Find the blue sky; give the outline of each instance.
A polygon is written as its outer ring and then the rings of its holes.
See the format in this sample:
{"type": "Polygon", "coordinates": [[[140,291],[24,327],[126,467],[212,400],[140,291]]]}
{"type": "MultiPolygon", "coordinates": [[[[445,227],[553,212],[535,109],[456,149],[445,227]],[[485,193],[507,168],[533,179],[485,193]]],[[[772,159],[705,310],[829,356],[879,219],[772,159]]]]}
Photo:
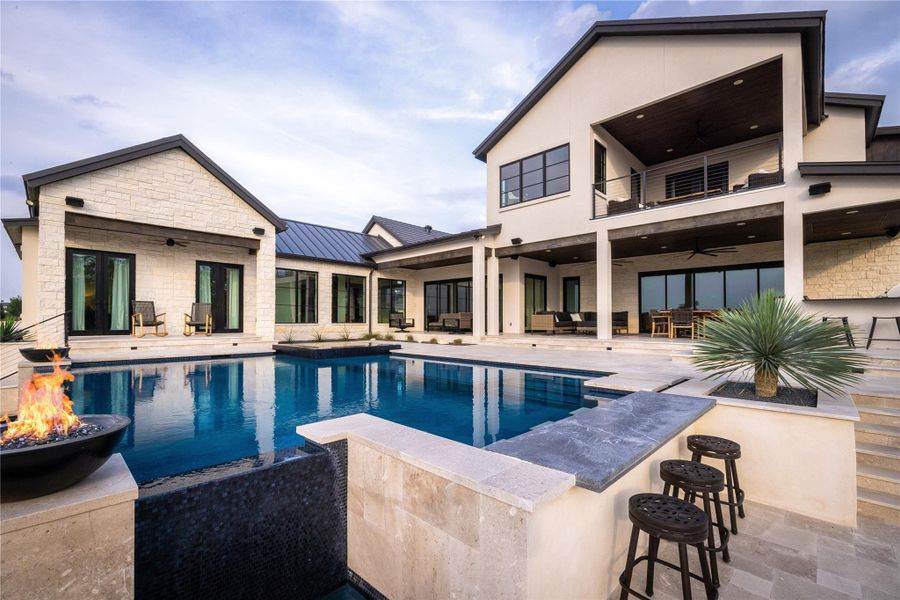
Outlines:
{"type": "MultiPolygon", "coordinates": [[[[826,44],[826,86],[828,90],[889,94],[881,125],[900,124],[900,2],[724,2],[396,3],[31,3],[3,1],[0,10],[0,194],[3,217],[26,215],[21,174],[181,132],[281,216],[353,229],[361,228],[373,212],[450,231],[474,227],[484,223],[485,168],[470,152],[595,20],[793,10],[828,9],[826,44]]],[[[2,298],[20,293],[19,262],[4,232],[2,243],[2,298]]]]}

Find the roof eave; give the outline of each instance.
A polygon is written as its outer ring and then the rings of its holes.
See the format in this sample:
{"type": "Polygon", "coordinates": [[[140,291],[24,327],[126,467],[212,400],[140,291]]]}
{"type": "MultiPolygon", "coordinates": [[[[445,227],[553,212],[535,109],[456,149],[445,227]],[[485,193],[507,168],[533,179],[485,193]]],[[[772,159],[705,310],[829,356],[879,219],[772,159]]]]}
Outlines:
{"type": "Polygon", "coordinates": [[[22,228],[31,225],[38,226],[38,219],[34,217],[27,217],[23,218],[5,218],[1,220],[5,231],[11,242],[19,258],[22,258],[21,248],[22,238],[22,228]]]}
{"type": "Polygon", "coordinates": [[[825,104],[831,105],[855,107],[863,109],[865,114],[865,127],[866,147],[870,146],[876,135],[878,129],[878,124],[885,99],[885,95],[863,94],[833,92],[825,92],[825,104]]]}
{"type": "Polygon", "coordinates": [[[466,231],[431,240],[380,250],[360,255],[367,258],[384,255],[393,252],[398,252],[427,246],[456,241],[478,235],[492,235],[498,233],[501,229],[501,224],[496,224],[480,228],[466,231]]]}
{"type": "Polygon", "coordinates": [[[896,161],[843,161],[839,162],[805,162],[797,164],[801,176],[900,176],[900,162],[896,161]]]}
{"type": "Polygon", "coordinates": [[[806,84],[807,121],[814,125],[820,124],[824,111],[824,65],[825,21],[826,11],[807,11],[803,12],[769,13],[633,20],[597,21],[474,151],[473,156],[486,163],[487,154],[512,128],[565,74],[602,36],[671,35],[702,35],[732,33],[739,34],[750,33],[797,32],[809,34],[801,42],[805,68],[803,73],[813,78],[814,85],[806,84]]]}
{"type": "Polygon", "coordinates": [[[347,261],[336,259],[331,259],[313,256],[276,252],[276,258],[294,259],[301,260],[305,260],[313,262],[319,262],[372,269],[376,267],[376,264],[372,261],[361,262],[347,261]]]}

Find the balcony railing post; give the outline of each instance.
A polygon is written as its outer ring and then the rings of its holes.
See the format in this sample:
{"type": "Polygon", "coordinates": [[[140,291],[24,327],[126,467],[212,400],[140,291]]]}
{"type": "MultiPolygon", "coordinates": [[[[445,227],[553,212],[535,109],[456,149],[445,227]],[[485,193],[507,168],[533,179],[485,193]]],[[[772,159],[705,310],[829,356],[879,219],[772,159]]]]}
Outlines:
{"type": "Polygon", "coordinates": [[[782,139],[777,137],[778,166],[780,176],[782,184],[784,181],[783,160],[783,156],[782,139]]]}
{"type": "Polygon", "coordinates": [[[703,187],[704,197],[708,197],[708,155],[704,155],[703,180],[703,187]]]}
{"type": "Polygon", "coordinates": [[[647,171],[646,169],[640,173],[640,208],[646,208],[647,182],[647,171]]]}

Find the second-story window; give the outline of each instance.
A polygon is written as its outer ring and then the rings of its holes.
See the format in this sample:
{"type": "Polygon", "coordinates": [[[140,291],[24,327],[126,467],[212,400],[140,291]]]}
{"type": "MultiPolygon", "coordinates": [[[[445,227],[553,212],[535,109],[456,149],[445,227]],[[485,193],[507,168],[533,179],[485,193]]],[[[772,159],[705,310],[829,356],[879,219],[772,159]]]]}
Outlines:
{"type": "Polygon", "coordinates": [[[500,171],[500,206],[505,207],[569,191],[569,146],[568,144],[501,166],[500,171]]]}

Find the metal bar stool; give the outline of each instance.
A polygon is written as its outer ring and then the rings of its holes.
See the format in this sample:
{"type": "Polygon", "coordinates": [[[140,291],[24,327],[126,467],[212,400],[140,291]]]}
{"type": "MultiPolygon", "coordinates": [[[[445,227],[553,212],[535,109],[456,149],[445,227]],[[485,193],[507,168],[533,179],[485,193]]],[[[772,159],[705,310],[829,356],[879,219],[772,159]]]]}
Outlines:
{"type": "Polygon", "coordinates": [[[822,319],[823,322],[827,322],[829,320],[840,320],[843,326],[846,339],[849,347],[855,348],[855,344],[849,324],[848,317],[844,316],[836,317],[838,316],[823,316],[822,319]]]}
{"type": "Polygon", "coordinates": [[[888,341],[893,342],[900,341],[900,339],[884,338],[873,338],[876,325],[878,320],[882,319],[895,321],[899,334],[900,332],[900,316],[873,316],[866,346],[868,350],[873,340],[874,341],[888,341]]]}
{"type": "Polygon", "coordinates": [[[729,532],[724,520],[720,494],[725,488],[725,477],[722,472],[711,466],[692,461],[680,460],[665,460],[660,465],[660,476],[664,483],[663,494],[677,498],[680,490],[684,495],[684,499],[693,503],[698,495],[702,499],[704,511],[711,522],[708,532],[707,549],[709,556],[712,579],[715,586],[720,587],[716,554],[721,552],[726,563],[731,561],[728,549],[729,532]],[[715,544],[715,529],[719,534],[719,546],[715,544]],[[712,506],[715,510],[714,516],[712,506]]]}
{"type": "Polygon", "coordinates": [[[619,579],[621,590],[620,600],[626,600],[631,594],[643,600],[649,600],[653,593],[654,565],[659,563],[681,573],[683,599],[691,600],[691,577],[704,583],[707,600],[717,600],[718,592],[712,581],[704,545],[709,529],[709,519],[706,513],[687,501],[661,494],[643,493],[632,496],[629,500],[629,517],[633,525],[625,569],[619,579]],[[630,587],[634,568],[639,562],[647,560],[646,596],[630,587]],[[657,558],[660,539],[678,544],[679,565],[657,558]],[[690,572],[687,545],[697,548],[702,576],[690,572]],[[636,558],[638,538],[641,531],[647,532],[650,537],[649,554],[636,558]]]}
{"type": "Polygon", "coordinates": [[[692,453],[692,461],[700,463],[703,457],[722,460],[725,462],[725,471],[728,500],[725,504],[729,505],[729,513],[732,533],[738,535],[735,508],[740,518],[745,518],[745,512],[743,506],[745,495],[740,485],[735,461],[741,457],[741,449],[738,443],[724,438],[706,435],[692,435],[687,437],[687,447],[692,453]]]}

